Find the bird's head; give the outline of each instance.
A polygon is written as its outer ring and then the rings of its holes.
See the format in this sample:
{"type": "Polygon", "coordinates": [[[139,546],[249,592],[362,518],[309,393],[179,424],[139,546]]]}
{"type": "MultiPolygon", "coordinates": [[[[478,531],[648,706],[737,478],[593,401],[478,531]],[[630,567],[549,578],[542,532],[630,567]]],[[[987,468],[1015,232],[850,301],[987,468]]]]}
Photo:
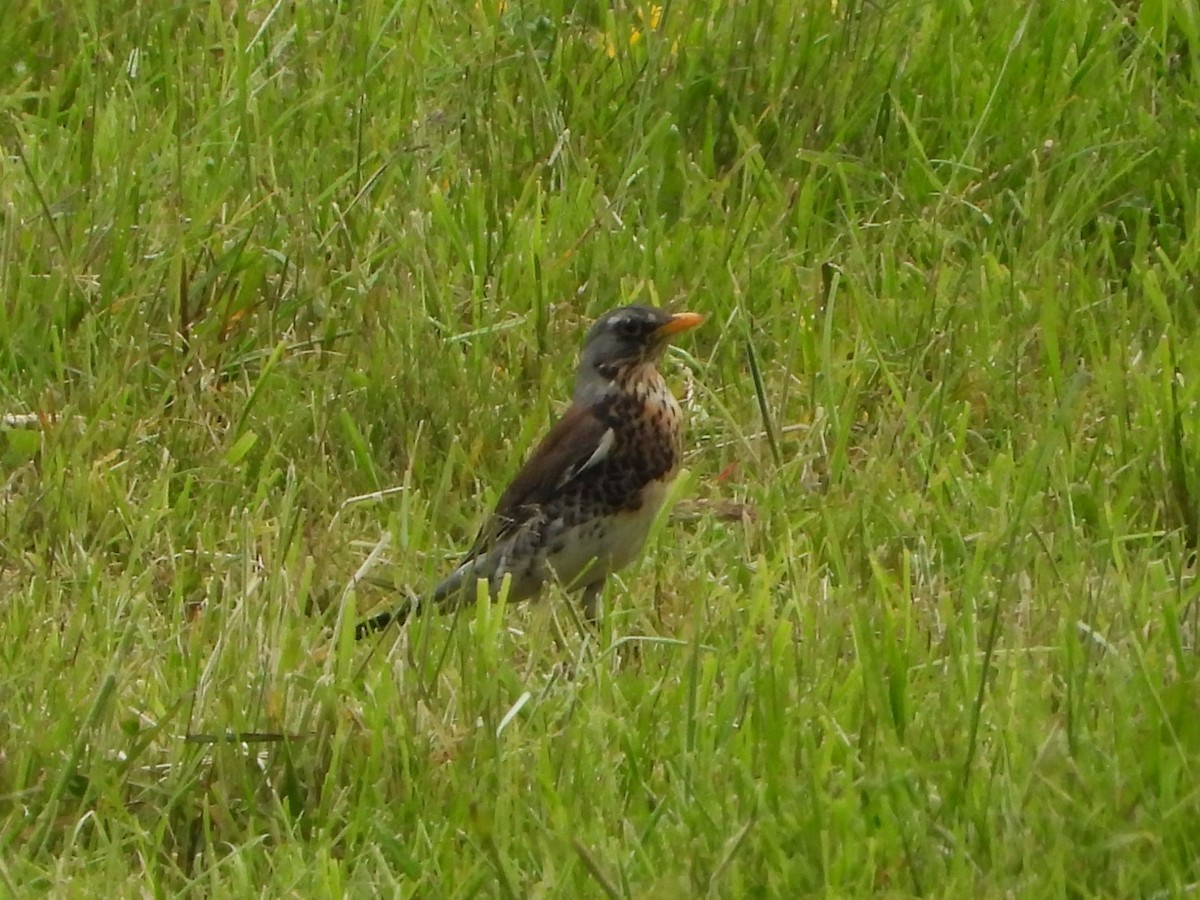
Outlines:
{"type": "Polygon", "coordinates": [[[704,315],[687,312],[673,314],[658,308],[630,305],[609,311],[596,320],[586,337],[575,388],[577,401],[605,393],[619,374],[629,366],[657,362],[672,337],[704,322],[704,315]]]}

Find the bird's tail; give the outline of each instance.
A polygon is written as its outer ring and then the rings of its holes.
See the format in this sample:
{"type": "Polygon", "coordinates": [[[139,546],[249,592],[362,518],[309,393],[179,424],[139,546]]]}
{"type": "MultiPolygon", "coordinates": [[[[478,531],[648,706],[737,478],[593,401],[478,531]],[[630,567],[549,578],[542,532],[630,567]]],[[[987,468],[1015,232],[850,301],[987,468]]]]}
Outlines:
{"type": "MultiPolygon", "coordinates": [[[[409,597],[395,609],[378,614],[355,624],[355,639],[360,640],[382,631],[393,624],[403,625],[420,606],[428,605],[439,612],[450,612],[462,601],[466,582],[474,584],[475,567],[472,561],[461,565],[445,579],[436,586],[427,598],[409,597]]],[[[394,583],[367,576],[362,582],[389,590],[394,590],[394,583]]]]}
{"type": "Polygon", "coordinates": [[[393,610],[381,613],[358,622],[355,626],[355,640],[360,641],[372,635],[382,631],[394,622],[398,625],[402,625],[409,617],[416,608],[416,603],[411,599],[406,601],[393,610]]]}
{"type": "MultiPolygon", "coordinates": [[[[411,595],[391,610],[377,614],[355,624],[355,640],[360,641],[374,634],[381,632],[394,623],[402,626],[422,603],[421,599],[411,595]]],[[[367,574],[360,582],[393,593],[397,589],[392,579],[385,579],[367,574]]]]}

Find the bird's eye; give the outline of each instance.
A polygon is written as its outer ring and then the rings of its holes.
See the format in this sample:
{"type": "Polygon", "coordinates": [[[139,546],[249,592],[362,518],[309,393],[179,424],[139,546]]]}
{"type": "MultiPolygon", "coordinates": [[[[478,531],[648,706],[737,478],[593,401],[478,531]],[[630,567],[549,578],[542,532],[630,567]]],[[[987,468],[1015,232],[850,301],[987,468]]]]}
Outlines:
{"type": "Polygon", "coordinates": [[[631,338],[640,336],[641,332],[641,327],[639,322],[631,318],[621,318],[614,323],[617,331],[621,336],[631,338]]]}

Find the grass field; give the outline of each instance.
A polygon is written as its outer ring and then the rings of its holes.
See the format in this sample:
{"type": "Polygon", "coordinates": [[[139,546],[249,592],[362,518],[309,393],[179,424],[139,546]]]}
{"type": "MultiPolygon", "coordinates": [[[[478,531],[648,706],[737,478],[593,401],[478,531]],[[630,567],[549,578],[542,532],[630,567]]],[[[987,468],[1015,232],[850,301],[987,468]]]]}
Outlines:
{"type": "Polygon", "coordinates": [[[157,3],[32,0],[0,5],[0,883],[0,895],[645,897],[851,895],[1174,897],[1200,891],[1200,688],[1194,555],[1200,523],[1200,12],[1194,2],[827,0],[642,4],[580,0],[157,3]],[[482,606],[453,619],[420,619],[366,647],[352,641],[355,619],[396,597],[348,585],[368,563],[403,590],[427,587],[467,545],[508,478],[566,400],[582,335],[596,314],[629,301],[707,313],[663,367],[689,411],[687,474],[640,562],[609,585],[602,630],[583,630],[560,591],[531,607],[482,606]]]}

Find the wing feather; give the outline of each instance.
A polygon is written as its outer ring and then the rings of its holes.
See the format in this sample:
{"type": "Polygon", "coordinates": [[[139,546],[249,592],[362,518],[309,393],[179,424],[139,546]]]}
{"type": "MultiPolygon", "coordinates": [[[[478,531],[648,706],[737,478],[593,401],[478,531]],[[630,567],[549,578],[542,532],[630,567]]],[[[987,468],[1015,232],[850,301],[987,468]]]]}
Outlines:
{"type": "Polygon", "coordinates": [[[468,557],[473,557],[521,526],[545,504],[565,488],[583,472],[599,464],[611,454],[616,442],[616,431],[591,407],[571,406],[549,431],[501,496],[494,511],[479,533],[468,557]]]}

